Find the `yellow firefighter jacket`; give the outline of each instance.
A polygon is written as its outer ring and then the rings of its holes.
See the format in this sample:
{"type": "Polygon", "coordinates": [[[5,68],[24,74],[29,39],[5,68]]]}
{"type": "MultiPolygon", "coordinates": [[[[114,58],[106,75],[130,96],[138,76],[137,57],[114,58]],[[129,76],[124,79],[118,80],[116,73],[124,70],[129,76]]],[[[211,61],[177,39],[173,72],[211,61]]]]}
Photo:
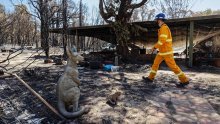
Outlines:
{"type": "Polygon", "coordinates": [[[158,54],[162,56],[165,55],[173,54],[172,41],[172,37],[169,27],[165,24],[163,24],[158,31],[158,42],[153,46],[158,49],[159,49],[159,53],[158,54]]]}

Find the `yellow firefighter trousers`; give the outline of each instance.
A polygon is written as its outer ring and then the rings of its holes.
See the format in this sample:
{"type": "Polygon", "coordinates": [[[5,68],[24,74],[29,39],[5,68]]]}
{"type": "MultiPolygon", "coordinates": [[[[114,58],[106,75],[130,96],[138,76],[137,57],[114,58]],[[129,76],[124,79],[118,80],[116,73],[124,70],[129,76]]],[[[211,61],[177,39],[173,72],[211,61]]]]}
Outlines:
{"type": "Polygon", "coordinates": [[[164,59],[165,61],[168,66],[178,77],[181,82],[181,83],[185,83],[189,81],[189,80],[178,66],[175,61],[173,57],[173,54],[169,54],[171,55],[160,56],[162,55],[157,55],[152,66],[152,68],[149,76],[147,77],[152,80],[155,78],[155,77],[160,64],[164,59]]]}

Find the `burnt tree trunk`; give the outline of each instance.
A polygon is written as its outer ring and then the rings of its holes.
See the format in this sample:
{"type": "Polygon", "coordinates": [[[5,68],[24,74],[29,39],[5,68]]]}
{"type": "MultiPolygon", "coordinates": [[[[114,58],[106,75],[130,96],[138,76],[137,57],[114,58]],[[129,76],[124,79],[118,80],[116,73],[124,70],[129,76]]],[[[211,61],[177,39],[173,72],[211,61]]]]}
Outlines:
{"type": "Polygon", "coordinates": [[[122,55],[123,58],[128,56],[129,54],[128,46],[130,39],[131,32],[129,28],[129,24],[128,23],[133,13],[134,9],[138,8],[145,4],[148,0],[142,0],[138,3],[136,4],[131,0],[121,0],[111,1],[103,0],[99,0],[99,7],[100,13],[102,17],[107,23],[111,24],[115,33],[117,45],[117,50],[118,54],[122,55]]]}
{"type": "Polygon", "coordinates": [[[126,23],[120,22],[114,22],[112,25],[113,28],[115,32],[116,37],[117,45],[116,49],[118,54],[122,55],[123,57],[127,57],[129,54],[128,43],[130,35],[130,30],[129,32],[128,25],[126,23]]]}
{"type": "Polygon", "coordinates": [[[33,41],[35,41],[36,45],[36,49],[38,49],[38,41],[36,37],[37,33],[37,22],[35,18],[34,32],[33,41]]]}
{"type": "Polygon", "coordinates": [[[49,58],[49,39],[48,41],[49,35],[49,15],[48,4],[48,0],[42,1],[44,0],[39,0],[40,4],[39,2],[40,5],[39,6],[40,10],[39,8],[40,12],[38,13],[40,13],[41,29],[41,46],[44,50],[46,57],[47,58],[49,58]]]}
{"type": "Polygon", "coordinates": [[[44,50],[46,57],[47,58],[49,58],[49,45],[48,38],[49,36],[48,29],[47,25],[48,26],[46,22],[43,20],[41,20],[41,46],[44,50]]]}
{"type": "Polygon", "coordinates": [[[63,37],[62,35],[63,41],[63,46],[64,52],[63,57],[66,58],[67,58],[67,53],[66,49],[67,43],[67,30],[68,26],[67,21],[67,0],[63,0],[62,2],[63,6],[63,14],[62,12],[63,20],[63,37]]]}

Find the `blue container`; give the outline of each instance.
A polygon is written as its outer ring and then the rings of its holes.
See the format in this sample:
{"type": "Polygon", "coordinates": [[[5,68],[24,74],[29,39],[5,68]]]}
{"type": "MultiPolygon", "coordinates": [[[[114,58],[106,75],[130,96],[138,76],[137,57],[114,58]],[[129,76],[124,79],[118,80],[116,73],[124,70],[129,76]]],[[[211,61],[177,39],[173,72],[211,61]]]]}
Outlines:
{"type": "Polygon", "coordinates": [[[106,64],[103,68],[104,71],[111,71],[111,67],[114,65],[109,64],[107,66],[106,64]]]}

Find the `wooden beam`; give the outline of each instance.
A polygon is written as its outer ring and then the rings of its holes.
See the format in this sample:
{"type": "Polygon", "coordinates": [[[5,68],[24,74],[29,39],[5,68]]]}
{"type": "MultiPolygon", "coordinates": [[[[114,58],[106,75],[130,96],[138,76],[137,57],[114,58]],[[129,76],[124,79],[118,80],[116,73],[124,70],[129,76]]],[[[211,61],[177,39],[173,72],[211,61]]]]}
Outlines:
{"type": "Polygon", "coordinates": [[[190,40],[189,45],[189,67],[193,67],[193,41],[194,37],[193,39],[194,29],[194,21],[190,21],[190,37],[189,42],[190,40]]]}
{"type": "Polygon", "coordinates": [[[52,106],[43,98],[39,95],[41,94],[39,94],[35,91],[24,81],[16,74],[7,73],[10,74],[16,77],[27,89],[31,91],[31,93],[32,93],[42,102],[53,112],[62,119],[65,120],[66,120],[65,117],[64,117],[52,106]]]}
{"type": "Polygon", "coordinates": [[[76,38],[77,36],[76,44],[77,52],[81,51],[80,50],[79,45],[79,39],[78,30],[76,30],[76,38]]]}
{"type": "Polygon", "coordinates": [[[189,26],[187,26],[186,31],[186,52],[185,61],[187,66],[187,64],[188,60],[187,62],[188,56],[188,47],[189,33],[189,26]]]}

